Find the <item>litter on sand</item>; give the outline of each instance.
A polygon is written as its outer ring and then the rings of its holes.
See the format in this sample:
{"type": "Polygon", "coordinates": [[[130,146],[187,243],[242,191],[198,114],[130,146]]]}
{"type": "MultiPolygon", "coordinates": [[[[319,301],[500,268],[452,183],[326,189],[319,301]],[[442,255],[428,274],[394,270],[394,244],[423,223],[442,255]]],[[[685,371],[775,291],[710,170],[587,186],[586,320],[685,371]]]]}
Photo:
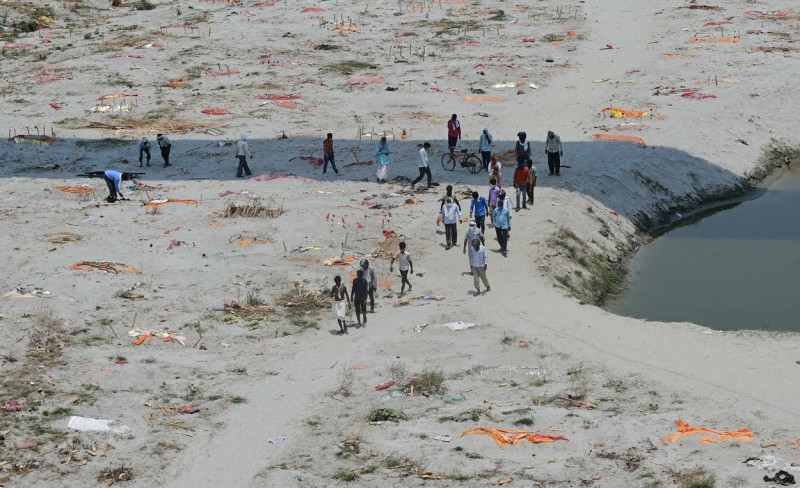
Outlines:
{"type": "Polygon", "coordinates": [[[82,261],[81,262],[70,265],[70,269],[75,270],[80,270],[89,271],[96,269],[113,274],[124,273],[138,273],[139,270],[121,263],[111,262],[82,261]]]}
{"type": "Polygon", "coordinates": [[[110,432],[116,434],[125,434],[131,430],[126,426],[117,421],[91,418],[76,416],[72,416],[69,420],[67,428],[84,432],[94,431],[92,432],[110,432]]]}
{"type": "Polygon", "coordinates": [[[485,427],[478,427],[466,431],[461,434],[462,437],[469,434],[488,435],[492,437],[500,448],[512,444],[516,446],[526,439],[532,443],[549,443],[558,440],[568,441],[566,437],[560,435],[549,433],[525,431],[521,430],[508,430],[485,427]]]}
{"type": "Polygon", "coordinates": [[[167,330],[156,331],[137,329],[132,329],[126,334],[131,337],[138,337],[132,344],[137,346],[154,337],[162,338],[164,342],[174,342],[184,346],[186,338],[173,331],[165,331],[167,330]]]}
{"type": "Polygon", "coordinates": [[[674,423],[678,426],[678,432],[664,438],[663,443],[673,443],[680,438],[687,435],[706,433],[714,434],[718,437],[701,437],[700,442],[703,443],[724,442],[739,441],[753,441],[753,431],[749,429],[741,429],[737,431],[721,431],[710,429],[693,427],[680,420],[674,423]]]}
{"type": "Polygon", "coordinates": [[[194,200],[186,199],[153,199],[145,206],[150,207],[159,207],[168,204],[172,203],[176,203],[197,204],[198,202],[194,200]]]}
{"type": "Polygon", "coordinates": [[[474,327],[479,324],[473,323],[469,323],[461,321],[453,322],[442,324],[441,325],[451,330],[456,331],[462,330],[474,327]]]}
{"type": "Polygon", "coordinates": [[[268,439],[268,443],[274,444],[278,444],[283,443],[286,439],[287,438],[280,436],[276,436],[278,437],[273,437],[268,439]]]}

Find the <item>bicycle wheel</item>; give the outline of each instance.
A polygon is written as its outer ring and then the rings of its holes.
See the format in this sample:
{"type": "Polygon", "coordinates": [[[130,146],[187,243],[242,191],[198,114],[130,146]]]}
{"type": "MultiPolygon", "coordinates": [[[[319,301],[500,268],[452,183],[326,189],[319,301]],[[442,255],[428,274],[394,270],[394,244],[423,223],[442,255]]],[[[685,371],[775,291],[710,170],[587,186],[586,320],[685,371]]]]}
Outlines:
{"type": "Polygon", "coordinates": [[[465,161],[465,165],[469,170],[472,174],[476,174],[480,172],[483,167],[482,160],[475,155],[476,154],[472,154],[467,157],[465,161]]]}
{"type": "Polygon", "coordinates": [[[445,170],[453,171],[455,167],[456,163],[455,157],[451,153],[447,152],[448,153],[443,154],[441,160],[442,165],[445,170]]]}

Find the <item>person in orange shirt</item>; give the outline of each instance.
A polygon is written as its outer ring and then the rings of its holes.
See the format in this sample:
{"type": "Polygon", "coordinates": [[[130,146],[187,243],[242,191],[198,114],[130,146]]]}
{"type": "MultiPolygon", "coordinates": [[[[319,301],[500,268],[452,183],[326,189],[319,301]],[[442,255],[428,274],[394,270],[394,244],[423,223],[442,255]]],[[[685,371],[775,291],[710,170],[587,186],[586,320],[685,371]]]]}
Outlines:
{"type": "Polygon", "coordinates": [[[451,119],[447,122],[448,134],[448,142],[449,150],[451,154],[453,153],[457,143],[457,141],[461,139],[461,128],[460,123],[457,119],[457,114],[452,114],[451,119]]]}
{"type": "Polygon", "coordinates": [[[533,182],[530,171],[525,162],[518,164],[518,165],[515,171],[513,181],[516,192],[516,204],[515,211],[519,211],[520,207],[520,196],[522,196],[522,208],[527,209],[527,191],[528,187],[533,185],[533,182]]]}

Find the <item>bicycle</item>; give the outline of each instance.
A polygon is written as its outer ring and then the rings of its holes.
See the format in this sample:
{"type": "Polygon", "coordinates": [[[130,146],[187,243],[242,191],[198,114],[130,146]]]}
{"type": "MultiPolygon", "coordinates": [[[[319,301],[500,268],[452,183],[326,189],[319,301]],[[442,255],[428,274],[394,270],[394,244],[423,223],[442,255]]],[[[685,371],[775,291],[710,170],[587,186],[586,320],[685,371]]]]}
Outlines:
{"type": "Polygon", "coordinates": [[[441,161],[442,165],[445,170],[453,171],[456,167],[456,163],[459,162],[461,167],[465,167],[473,174],[479,173],[483,168],[482,159],[475,153],[470,154],[468,149],[462,149],[458,152],[447,152],[442,155],[441,161]]]}

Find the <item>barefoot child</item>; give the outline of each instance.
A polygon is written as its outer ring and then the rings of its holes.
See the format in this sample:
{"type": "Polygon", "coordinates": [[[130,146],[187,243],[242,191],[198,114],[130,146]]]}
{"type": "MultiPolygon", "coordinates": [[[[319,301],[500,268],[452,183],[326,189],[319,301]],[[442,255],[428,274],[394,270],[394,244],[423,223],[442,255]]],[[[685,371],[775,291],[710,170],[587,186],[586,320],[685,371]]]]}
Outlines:
{"type": "Polygon", "coordinates": [[[334,299],[332,306],[333,315],[337,320],[340,330],[338,334],[347,333],[346,312],[350,305],[350,297],[347,292],[346,286],[341,281],[341,277],[337,275],[334,279],[335,284],[330,294],[334,299]]]}
{"type": "Polygon", "coordinates": [[[412,286],[407,277],[410,268],[410,270],[413,275],[413,263],[410,255],[406,250],[406,246],[405,242],[400,242],[399,246],[400,250],[392,259],[390,265],[390,272],[393,272],[393,263],[397,260],[399,264],[399,269],[402,281],[401,286],[401,294],[403,296],[406,284],[408,284],[408,290],[412,291],[412,286]]]}

